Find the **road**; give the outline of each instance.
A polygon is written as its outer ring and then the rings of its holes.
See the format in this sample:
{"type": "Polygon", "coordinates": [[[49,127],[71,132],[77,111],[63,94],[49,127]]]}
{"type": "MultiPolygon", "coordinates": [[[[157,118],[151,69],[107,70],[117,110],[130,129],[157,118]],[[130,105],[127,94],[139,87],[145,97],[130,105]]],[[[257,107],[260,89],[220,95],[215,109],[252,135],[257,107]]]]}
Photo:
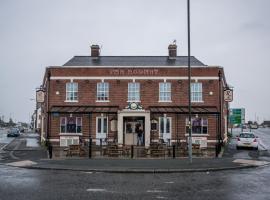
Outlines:
{"type": "Polygon", "coordinates": [[[5,145],[11,142],[14,138],[9,138],[6,136],[7,134],[8,129],[0,129],[0,149],[5,145]]]}
{"type": "Polygon", "coordinates": [[[32,200],[37,199],[42,200],[49,199],[47,200],[61,199],[68,200],[81,199],[111,199],[115,200],[124,199],[175,199],[232,200],[267,200],[270,196],[269,184],[270,170],[268,167],[235,171],[226,171],[206,173],[161,174],[123,174],[101,173],[89,173],[81,172],[42,170],[31,170],[12,168],[0,165],[0,175],[1,179],[0,186],[0,200],[6,200],[23,199],[32,200]]]}
{"type": "Polygon", "coordinates": [[[270,151],[269,153],[270,145],[270,128],[260,128],[258,129],[254,129],[248,130],[250,129],[244,129],[244,131],[251,131],[256,135],[254,136],[258,136],[259,146],[259,151],[254,150],[250,149],[245,149],[237,150],[236,148],[237,136],[240,134],[241,130],[242,129],[233,129],[233,136],[229,143],[226,155],[224,156],[232,156],[235,158],[242,158],[249,159],[251,158],[256,159],[260,159],[268,161],[270,161],[270,151]]]}
{"type": "MultiPolygon", "coordinates": [[[[35,170],[10,167],[3,164],[0,167],[0,200],[10,200],[21,199],[33,200],[37,199],[42,200],[48,199],[51,200],[58,199],[70,200],[78,199],[82,200],[87,199],[110,199],[114,200],[125,199],[168,199],[221,200],[266,200],[270,199],[269,181],[270,177],[270,167],[266,167],[227,171],[194,173],[142,174],[137,174],[97,173],[91,173],[70,171],[58,170],[35,170]]],[[[231,156],[238,158],[270,159],[268,156],[261,156],[261,152],[269,152],[261,147],[259,151],[249,150],[248,149],[236,150],[235,145],[234,137],[231,141],[229,148],[232,152],[231,156]]],[[[270,145],[270,129],[259,129],[254,131],[264,145],[267,149],[270,145]]],[[[23,134],[24,139],[33,139],[33,135],[23,134]]],[[[240,132],[235,129],[234,136],[240,132]]]]}

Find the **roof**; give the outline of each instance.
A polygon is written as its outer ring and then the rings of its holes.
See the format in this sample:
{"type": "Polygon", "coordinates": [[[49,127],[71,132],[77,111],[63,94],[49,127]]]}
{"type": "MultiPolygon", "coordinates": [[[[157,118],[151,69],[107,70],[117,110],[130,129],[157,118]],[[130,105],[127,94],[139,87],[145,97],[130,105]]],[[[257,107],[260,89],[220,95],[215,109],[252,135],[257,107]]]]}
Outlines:
{"type": "Polygon", "coordinates": [[[118,109],[118,106],[53,106],[50,111],[52,113],[117,113],[118,109]]]}
{"type": "MultiPolygon", "coordinates": [[[[101,56],[97,58],[96,57],[86,56],[75,56],[72,58],[66,63],[62,66],[187,66],[188,64],[188,57],[186,56],[178,56],[174,58],[176,59],[171,59],[167,56],[101,56]]],[[[191,56],[191,66],[207,66],[193,56],[191,56]]]]}
{"type": "MultiPolygon", "coordinates": [[[[149,106],[150,112],[157,113],[173,113],[184,114],[188,114],[189,110],[187,106],[155,106],[157,107],[152,106],[154,107],[150,107],[149,106]]],[[[191,109],[191,113],[194,114],[218,114],[218,111],[216,107],[212,106],[192,106],[191,109]]]]}

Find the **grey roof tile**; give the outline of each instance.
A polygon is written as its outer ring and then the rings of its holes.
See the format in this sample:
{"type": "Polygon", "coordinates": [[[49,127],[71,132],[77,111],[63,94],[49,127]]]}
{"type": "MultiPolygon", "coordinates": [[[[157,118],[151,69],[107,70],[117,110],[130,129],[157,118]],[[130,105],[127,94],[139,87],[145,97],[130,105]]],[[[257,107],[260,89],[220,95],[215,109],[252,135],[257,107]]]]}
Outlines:
{"type": "MultiPolygon", "coordinates": [[[[90,56],[75,56],[62,66],[187,66],[188,64],[188,57],[186,56],[178,56],[174,59],[169,59],[169,57],[167,56],[100,56],[98,59],[90,56]]],[[[207,66],[193,56],[191,56],[191,66],[207,66]]]]}

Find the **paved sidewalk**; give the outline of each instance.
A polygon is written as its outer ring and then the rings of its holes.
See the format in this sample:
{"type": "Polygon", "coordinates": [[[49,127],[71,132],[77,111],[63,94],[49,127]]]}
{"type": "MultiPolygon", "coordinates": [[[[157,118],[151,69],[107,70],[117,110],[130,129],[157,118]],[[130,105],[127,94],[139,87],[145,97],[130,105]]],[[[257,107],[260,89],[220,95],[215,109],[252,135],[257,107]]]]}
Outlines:
{"type": "Polygon", "coordinates": [[[15,162],[7,163],[7,165],[35,169],[65,170],[79,171],[100,172],[127,173],[159,173],[202,172],[212,171],[227,170],[239,169],[255,167],[268,165],[269,163],[264,161],[248,160],[237,160],[230,158],[199,158],[193,159],[192,165],[187,158],[177,159],[110,159],[81,159],[73,159],[53,160],[45,159],[37,161],[25,160],[15,162]]]}

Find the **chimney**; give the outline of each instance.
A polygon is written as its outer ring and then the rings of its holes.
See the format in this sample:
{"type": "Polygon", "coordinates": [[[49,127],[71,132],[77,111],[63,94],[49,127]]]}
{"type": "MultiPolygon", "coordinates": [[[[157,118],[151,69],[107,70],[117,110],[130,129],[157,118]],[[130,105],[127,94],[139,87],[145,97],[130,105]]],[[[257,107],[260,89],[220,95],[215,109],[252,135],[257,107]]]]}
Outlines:
{"type": "Polygon", "coordinates": [[[175,40],[172,45],[171,43],[168,47],[169,54],[169,58],[171,59],[175,59],[177,55],[177,46],[175,40]]]}
{"type": "Polygon", "coordinates": [[[91,57],[99,57],[100,55],[100,49],[99,45],[91,45],[91,57]]]}

